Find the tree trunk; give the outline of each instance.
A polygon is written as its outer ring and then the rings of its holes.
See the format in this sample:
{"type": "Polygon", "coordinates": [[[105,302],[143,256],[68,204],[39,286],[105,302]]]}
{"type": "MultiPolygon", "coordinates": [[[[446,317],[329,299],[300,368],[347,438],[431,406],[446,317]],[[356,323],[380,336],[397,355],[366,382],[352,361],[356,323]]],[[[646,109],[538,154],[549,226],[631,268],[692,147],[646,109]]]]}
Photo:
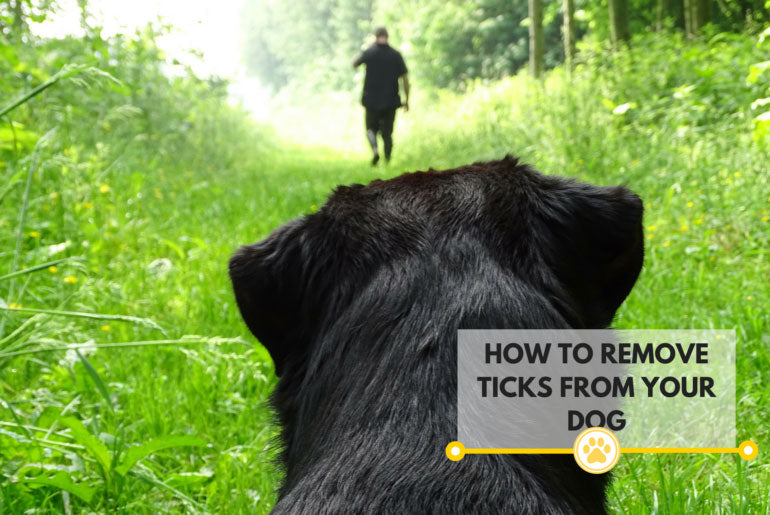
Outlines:
{"type": "Polygon", "coordinates": [[[690,38],[695,37],[703,26],[709,21],[710,16],[711,4],[711,0],[683,0],[685,21],[685,29],[686,35],[690,38]]]}
{"type": "Polygon", "coordinates": [[[563,0],[563,33],[565,60],[568,69],[573,68],[575,53],[575,32],[574,13],[575,9],[574,4],[574,0],[563,0]]]}
{"type": "Polygon", "coordinates": [[[620,42],[627,42],[629,39],[629,33],[627,19],[627,0],[608,0],[611,32],[612,41],[615,48],[618,48],[620,42]]]}
{"type": "Polygon", "coordinates": [[[543,18],[542,0],[529,0],[529,16],[530,20],[529,33],[529,56],[530,72],[533,77],[537,78],[541,77],[543,69],[543,60],[544,42],[542,22],[543,18]]]}

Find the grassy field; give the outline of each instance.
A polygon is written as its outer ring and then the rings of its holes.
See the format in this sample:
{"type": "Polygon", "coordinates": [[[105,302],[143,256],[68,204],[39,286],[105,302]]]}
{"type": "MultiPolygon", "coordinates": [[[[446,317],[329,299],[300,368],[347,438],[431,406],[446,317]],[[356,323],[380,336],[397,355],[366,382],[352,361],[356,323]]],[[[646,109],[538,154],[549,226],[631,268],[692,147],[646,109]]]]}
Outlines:
{"type": "MultiPolygon", "coordinates": [[[[87,140],[39,141],[0,166],[0,271],[0,296],[8,301],[0,307],[0,513],[83,511],[262,513],[270,509],[279,475],[271,463],[275,432],[264,402],[276,381],[268,355],[247,332],[235,307],[226,273],[227,258],[238,245],[260,239],[286,220],[316,210],[335,185],[387,177],[418,169],[449,167],[515,153],[543,171],[606,185],[625,183],[644,199],[647,250],[643,274],[615,321],[620,328],[735,328],[738,336],[738,442],[749,438],[759,443],[760,456],[749,463],[728,455],[623,456],[608,496],[613,513],[770,513],[770,465],[767,454],[770,401],[770,173],[770,146],[754,137],[750,117],[723,114],[748,110],[729,103],[741,101],[743,75],[722,78],[734,88],[723,90],[708,103],[696,58],[678,68],[630,56],[637,74],[625,76],[630,64],[618,59],[611,74],[598,65],[576,73],[571,84],[556,70],[541,88],[519,76],[460,95],[418,96],[409,115],[399,114],[394,162],[388,167],[368,167],[356,106],[343,103],[296,131],[290,113],[282,117],[276,138],[267,131],[243,132],[234,122],[215,144],[233,146],[225,153],[192,144],[179,155],[158,143],[157,154],[149,154],[146,142],[137,151],[120,131],[121,120],[104,112],[87,140]],[[79,352],[51,349],[80,342],[79,352]],[[657,96],[643,86],[657,80],[657,96]]],[[[724,48],[703,48],[717,63],[724,48]]],[[[723,84],[711,75],[706,87],[723,84]]]]}

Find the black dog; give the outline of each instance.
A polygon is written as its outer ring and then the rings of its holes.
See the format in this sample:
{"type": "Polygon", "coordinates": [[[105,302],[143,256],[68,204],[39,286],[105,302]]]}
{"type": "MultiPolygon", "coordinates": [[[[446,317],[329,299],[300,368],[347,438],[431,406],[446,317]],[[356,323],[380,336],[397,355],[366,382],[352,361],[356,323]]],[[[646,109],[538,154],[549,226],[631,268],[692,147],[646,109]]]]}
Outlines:
{"type": "Polygon", "coordinates": [[[448,170],[411,173],[389,180],[337,188],[320,211],[288,223],[259,243],[240,248],[229,263],[237,302],[248,327],[270,352],[280,379],[272,400],[282,427],[286,475],[275,513],[603,513],[607,478],[582,472],[571,456],[471,455],[456,463],[448,460],[443,449],[456,437],[456,337],[458,328],[606,328],[637,279],[643,261],[642,201],[624,187],[598,187],[538,173],[509,156],[502,160],[448,170]]]}

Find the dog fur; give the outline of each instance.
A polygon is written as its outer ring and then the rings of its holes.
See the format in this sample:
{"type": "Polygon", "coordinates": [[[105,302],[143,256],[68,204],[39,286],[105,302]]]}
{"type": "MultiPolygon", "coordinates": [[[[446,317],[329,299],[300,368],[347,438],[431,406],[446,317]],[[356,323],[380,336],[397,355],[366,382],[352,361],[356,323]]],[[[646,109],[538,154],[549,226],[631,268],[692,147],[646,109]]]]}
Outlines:
{"type": "Polygon", "coordinates": [[[456,463],[445,458],[445,444],[456,439],[456,337],[457,329],[606,328],[639,276],[643,260],[642,201],[625,187],[600,187],[539,173],[509,156],[502,160],[475,164],[445,171],[414,172],[386,181],[338,187],[319,211],[287,223],[261,242],[239,248],[229,263],[237,303],[248,327],[270,353],[280,378],[272,399],[281,426],[285,477],[274,513],[395,513],[604,513],[606,475],[591,475],[580,470],[571,456],[506,455],[470,455],[456,463]]]}

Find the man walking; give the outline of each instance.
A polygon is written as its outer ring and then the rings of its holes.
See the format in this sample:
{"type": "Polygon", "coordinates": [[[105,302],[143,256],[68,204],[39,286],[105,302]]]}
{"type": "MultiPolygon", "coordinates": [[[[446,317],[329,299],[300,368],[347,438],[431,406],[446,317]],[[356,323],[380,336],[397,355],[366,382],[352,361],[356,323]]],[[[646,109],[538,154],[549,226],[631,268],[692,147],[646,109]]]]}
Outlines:
{"type": "Polygon", "coordinates": [[[390,161],[392,149],[392,133],[396,109],[402,106],[408,112],[409,102],[409,85],[406,66],[402,56],[398,51],[389,46],[387,30],[383,27],[378,27],[375,32],[376,42],[358,56],[353,63],[354,68],[366,63],[366,71],[363,90],[362,103],[365,109],[366,133],[373,152],[372,164],[376,165],[380,158],[378,150],[377,133],[381,134],[383,140],[385,160],[390,161]],[[405,100],[403,105],[400,100],[398,78],[402,78],[405,100]]]}

